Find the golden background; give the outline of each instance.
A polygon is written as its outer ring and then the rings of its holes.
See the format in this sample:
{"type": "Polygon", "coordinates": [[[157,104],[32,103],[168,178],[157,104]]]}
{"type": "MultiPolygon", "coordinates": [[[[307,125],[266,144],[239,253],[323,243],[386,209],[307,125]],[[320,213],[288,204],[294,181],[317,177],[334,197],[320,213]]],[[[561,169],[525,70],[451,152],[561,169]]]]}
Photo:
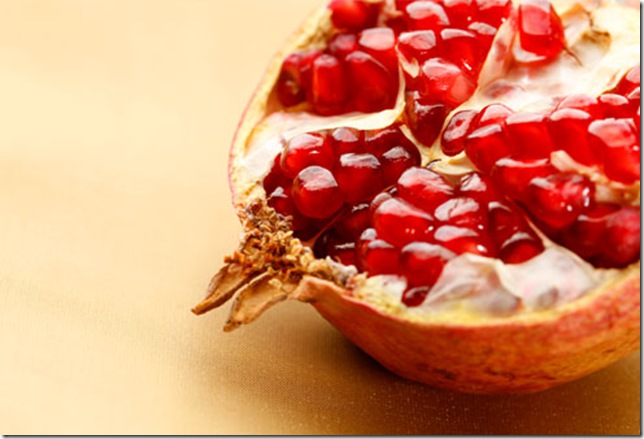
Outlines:
{"type": "Polygon", "coordinates": [[[291,302],[273,309],[254,324],[227,335],[221,332],[227,309],[196,318],[190,312],[225,254],[235,248],[240,229],[230,204],[226,176],[227,149],[242,111],[272,54],[320,0],[7,0],[0,2],[0,364],[0,433],[9,434],[449,434],[577,434],[640,433],[640,353],[582,380],[540,394],[517,396],[473,396],[453,394],[396,378],[350,344],[308,306],[291,302]]]}

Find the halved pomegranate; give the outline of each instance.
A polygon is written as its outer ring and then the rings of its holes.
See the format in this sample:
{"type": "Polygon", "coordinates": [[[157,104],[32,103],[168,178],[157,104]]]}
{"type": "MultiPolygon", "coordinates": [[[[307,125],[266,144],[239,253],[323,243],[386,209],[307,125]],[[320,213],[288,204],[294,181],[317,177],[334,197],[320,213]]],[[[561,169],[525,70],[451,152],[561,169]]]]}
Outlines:
{"type": "Polygon", "coordinates": [[[199,315],[236,297],[225,331],[254,320],[269,307],[288,298],[308,302],[358,346],[396,374],[429,384],[466,392],[531,392],[584,376],[639,348],[640,312],[640,193],[639,10],[607,1],[552,4],[545,0],[476,0],[335,0],[307,21],[273,63],[242,120],[231,150],[230,179],[234,202],[246,232],[241,245],[212,280],[206,298],[192,310],[199,315]]]}

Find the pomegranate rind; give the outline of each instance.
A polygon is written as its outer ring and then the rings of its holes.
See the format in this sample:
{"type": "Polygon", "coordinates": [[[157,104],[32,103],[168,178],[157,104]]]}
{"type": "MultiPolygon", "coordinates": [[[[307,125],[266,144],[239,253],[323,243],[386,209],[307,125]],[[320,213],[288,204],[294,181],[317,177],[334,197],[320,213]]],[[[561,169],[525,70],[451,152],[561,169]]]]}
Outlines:
{"type": "Polygon", "coordinates": [[[619,279],[583,298],[560,308],[555,312],[535,312],[527,315],[472,323],[438,323],[411,321],[400,316],[385,313],[373,306],[355,298],[348,292],[328,282],[307,276],[295,293],[294,298],[312,303],[318,312],[350,340],[386,368],[399,376],[438,387],[466,393],[523,393],[539,391],[583,377],[612,363],[640,348],[640,279],[639,264],[635,264],[619,279]]]}

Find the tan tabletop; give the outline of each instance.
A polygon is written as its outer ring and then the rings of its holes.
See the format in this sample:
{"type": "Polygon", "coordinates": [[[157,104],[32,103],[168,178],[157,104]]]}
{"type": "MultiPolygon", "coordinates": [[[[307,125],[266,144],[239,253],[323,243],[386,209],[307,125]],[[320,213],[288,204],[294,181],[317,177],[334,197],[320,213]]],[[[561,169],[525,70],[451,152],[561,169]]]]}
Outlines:
{"type": "Polygon", "coordinates": [[[254,324],[227,335],[220,331],[228,310],[219,310],[200,318],[189,313],[224,255],[235,247],[240,228],[230,206],[226,175],[227,148],[242,110],[274,50],[320,0],[237,0],[24,0],[0,2],[0,359],[0,434],[229,434],[238,433],[305,434],[448,434],[639,433],[640,352],[585,379],[540,394],[499,397],[452,394],[396,378],[354,347],[306,305],[291,302],[274,309],[254,324]]]}

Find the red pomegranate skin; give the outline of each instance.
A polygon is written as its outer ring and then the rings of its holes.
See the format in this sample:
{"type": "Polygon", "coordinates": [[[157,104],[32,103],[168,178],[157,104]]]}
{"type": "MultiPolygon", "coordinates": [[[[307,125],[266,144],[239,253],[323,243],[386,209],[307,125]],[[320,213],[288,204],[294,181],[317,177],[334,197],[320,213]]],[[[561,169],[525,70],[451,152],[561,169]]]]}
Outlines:
{"type": "Polygon", "coordinates": [[[612,363],[640,347],[640,321],[639,292],[640,272],[624,278],[602,293],[592,295],[561,309],[560,313],[537,319],[490,320],[472,325],[443,323],[439,324],[416,323],[391,315],[385,315],[370,305],[353,297],[338,286],[307,276],[296,292],[296,298],[311,302],[320,314],[356,345],[390,371],[404,378],[455,391],[470,393],[529,393],[539,391],[583,377],[612,363]]]}

